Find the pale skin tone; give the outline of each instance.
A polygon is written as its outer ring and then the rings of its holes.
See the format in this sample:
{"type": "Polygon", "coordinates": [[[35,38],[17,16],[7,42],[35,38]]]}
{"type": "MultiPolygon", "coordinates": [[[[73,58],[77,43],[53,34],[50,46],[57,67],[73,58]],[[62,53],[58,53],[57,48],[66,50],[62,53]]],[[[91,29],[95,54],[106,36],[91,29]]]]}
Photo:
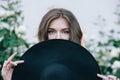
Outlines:
{"type": "Polygon", "coordinates": [[[5,61],[3,65],[2,72],[3,80],[11,80],[11,77],[13,72],[13,68],[11,67],[17,66],[17,65],[25,62],[22,60],[17,61],[13,62],[12,60],[16,55],[16,53],[15,53],[9,57],[8,60],[5,61]]]}
{"type": "MultiPolygon", "coordinates": [[[[62,18],[60,18],[53,20],[50,24],[50,25],[48,29],[48,39],[62,39],[69,40],[70,34],[69,26],[66,20],[62,18]]],[[[15,53],[9,57],[7,61],[4,62],[2,70],[2,74],[3,80],[11,80],[12,72],[13,74],[13,68],[11,67],[18,66],[16,65],[20,64],[25,62],[23,60],[15,61],[16,62],[12,61],[13,59],[16,55],[16,53],[15,53]]],[[[96,75],[104,80],[117,80],[115,76],[110,75],[106,76],[100,74],[96,74],[96,75]]]]}
{"type": "Polygon", "coordinates": [[[69,26],[67,22],[64,18],[60,18],[53,20],[50,24],[50,25],[48,29],[48,39],[62,39],[69,40],[70,33],[69,26]]]}

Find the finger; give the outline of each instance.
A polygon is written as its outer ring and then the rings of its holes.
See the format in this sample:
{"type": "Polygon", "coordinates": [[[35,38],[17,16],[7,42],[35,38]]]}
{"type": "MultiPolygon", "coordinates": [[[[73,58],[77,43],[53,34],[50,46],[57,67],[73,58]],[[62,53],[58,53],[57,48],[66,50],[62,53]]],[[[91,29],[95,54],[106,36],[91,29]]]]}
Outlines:
{"type": "Polygon", "coordinates": [[[113,80],[117,80],[117,77],[112,75],[108,75],[108,78],[113,80]]]}
{"type": "Polygon", "coordinates": [[[5,60],[3,66],[3,68],[7,66],[14,57],[16,54],[15,52],[14,54],[9,57],[8,60],[5,60]]]}
{"type": "Polygon", "coordinates": [[[21,61],[15,61],[16,64],[19,64],[24,63],[24,60],[19,60],[21,61]]]}
{"type": "Polygon", "coordinates": [[[105,76],[100,74],[97,74],[98,77],[103,79],[105,80],[109,79],[105,76]]]}
{"type": "Polygon", "coordinates": [[[19,64],[25,63],[24,62],[24,60],[19,60],[21,61],[10,62],[12,65],[17,66],[19,64]]]}
{"type": "Polygon", "coordinates": [[[10,62],[7,66],[6,69],[7,70],[13,69],[11,68],[14,67],[14,64],[10,62]]]}
{"type": "Polygon", "coordinates": [[[21,61],[14,61],[16,62],[11,61],[7,66],[6,69],[8,70],[12,69],[19,64],[25,63],[24,62],[24,60],[19,60],[21,61]]]}
{"type": "Polygon", "coordinates": [[[9,64],[5,65],[7,66],[3,68],[9,70],[12,69],[14,68],[12,67],[18,66],[16,65],[20,64],[24,62],[24,60],[19,60],[21,61],[14,61],[16,62],[10,61],[9,64]]]}
{"type": "Polygon", "coordinates": [[[8,59],[8,61],[12,61],[12,60],[16,55],[17,53],[15,51],[15,53],[11,55],[8,59]]]}

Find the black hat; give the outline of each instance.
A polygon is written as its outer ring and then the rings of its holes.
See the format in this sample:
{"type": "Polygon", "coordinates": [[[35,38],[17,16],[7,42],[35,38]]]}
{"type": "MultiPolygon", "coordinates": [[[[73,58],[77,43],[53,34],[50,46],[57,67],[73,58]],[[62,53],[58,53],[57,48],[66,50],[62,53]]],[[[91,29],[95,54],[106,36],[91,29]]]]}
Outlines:
{"type": "Polygon", "coordinates": [[[47,41],[41,42],[35,45],[26,51],[22,57],[20,58],[25,61],[24,62],[23,64],[19,64],[19,65],[15,67],[14,72],[13,70],[12,80],[102,80],[96,76],[98,72],[100,75],[100,70],[98,65],[96,61],[93,56],[92,56],[90,52],[89,52],[83,47],[78,44],[75,43],[67,40],[55,39],[51,40],[49,40],[47,41]]]}

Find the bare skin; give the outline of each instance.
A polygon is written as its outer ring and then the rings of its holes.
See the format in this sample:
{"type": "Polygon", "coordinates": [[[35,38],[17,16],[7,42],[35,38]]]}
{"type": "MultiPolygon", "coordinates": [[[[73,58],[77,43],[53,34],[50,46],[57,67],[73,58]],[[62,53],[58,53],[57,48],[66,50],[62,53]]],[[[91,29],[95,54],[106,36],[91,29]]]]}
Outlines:
{"type": "MultiPolygon", "coordinates": [[[[62,18],[58,18],[60,19],[53,20],[50,25],[48,29],[48,39],[62,39],[69,40],[70,35],[69,26],[66,20],[62,18]]],[[[18,66],[16,65],[20,64],[25,62],[23,60],[15,61],[16,62],[12,61],[13,59],[16,55],[16,53],[15,53],[9,57],[7,61],[4,62],[2,70],[2,74],[3,80],[11,80],[12,75],[13,71],[13,68],[11,67],[18,66]]],[[[100,74],[97,74],[95,75],[103,79],[104,80],[117,80],[117,78],[116,77],[111,75],[105,76],[104,76],[100,74]]]]}
{"type": "Polygon", "coordinates": [[[60,18],[53,20],[50,24],[50,25],[48,29],[48,39],[62,39],[69,40],[70,35],[69,26],[67,22],[64,18],[60,18]]]}
{"type": "Polygon", "coordinates": [[[116,77],[112,75],[105,76],[100,74],[98,74],[96,75],[104,80],[117,80],[117,77],[116,77]]]}
{"type": "MultiPolygon", "coordinates": [[[[15,53],[9,57],[7,61],[4,62],[2,70],[2,74],[3,80],[11,80],[12,74],[13,72],[13,68],[11,67],[17,66],[17,65],[25,62],[22,60],[17,61],[13,62],[12,60],[16,55],[16,53],[15,53]]],[[[117,78],[115,76],[111,75],[106,76],[99,74],[96,75],[104,80],[117,80],[117,78]]]]}
{"type": "Polygon", "coordinates": [[[18,53],[15,53],[9,57],[8,60],[5,61],[3,65],[2,72],[3,80],[11,80],[12,75],[13,71],[13,68],[11,67],[17,66],[17,65],[25,62],[22,60],[17,61],[13,62],[12,60],[16,55],[18,53]]]}

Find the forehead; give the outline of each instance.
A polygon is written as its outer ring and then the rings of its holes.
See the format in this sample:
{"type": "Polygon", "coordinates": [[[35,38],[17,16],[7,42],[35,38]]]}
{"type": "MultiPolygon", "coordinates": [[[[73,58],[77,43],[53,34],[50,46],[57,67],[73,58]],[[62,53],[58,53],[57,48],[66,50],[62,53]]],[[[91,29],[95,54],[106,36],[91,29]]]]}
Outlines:
{"type": "Polygon", "coordinates": [[[66,19],[62,18],[59,18],[52,20],[49,26],[49,28],[69,28],[68,21],[66,19]]]}

